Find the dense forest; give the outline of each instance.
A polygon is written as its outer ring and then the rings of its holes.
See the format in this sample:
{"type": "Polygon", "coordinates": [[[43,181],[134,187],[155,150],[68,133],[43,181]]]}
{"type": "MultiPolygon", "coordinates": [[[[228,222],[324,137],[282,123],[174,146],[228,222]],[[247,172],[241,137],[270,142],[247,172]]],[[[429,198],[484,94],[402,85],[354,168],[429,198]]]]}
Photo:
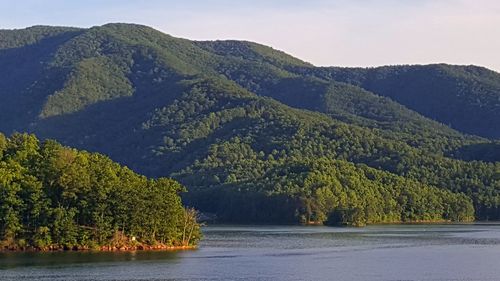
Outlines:
{"type": "Polygon", "coordinates": [[[0,134],[0,249],[37,249],[41,250],[68,249],[139,249],[149,247],[188,246],[195,245],[201,236],[195,212],[183,208],[179,194],[185,190],[178,182],[168,178],[150,179],[139,175],[99,154],[80,151],[62,146],[54,141],[48,140],[40,143],[34,135],[14,134],[9,139],[0,134]]]}
{"type": "MultiPolygon", "coordinates": [[[[238,180],[234,173],[229,175],[222,183],[216,174],[213,178],[197,178],[191,174],[188,182],[194,186],[187,199],[195,205],[205,210],[216,213],[229,222],[264,222],[271,223],[282,222],[293,223],[298,221],[304,224],[354,225],[359,226],[376,223],[464,221],[474,220],[474,210],[471,200],[467,196],[432,187],[363,165],[355,165],[345,161],[322,158],[317,160],[289,161],[282,163],[266,163],[272,167],[266,174],[255,179],[238,180]],[[207,182],[212,186],[206,188],[207,182]]],[[[246,149],[238,144],[232,144],[233,148],[246,149]]],[[[216,169],[213,165],[206,164],[206,169],[216,169]]]]}
{"type": "Polygon", "coordinates": [[[467,221],[473,219],[500,219],[500,146],[498,140],[500,117],[500,74],[478,67],[440,65],[418,66],[398,66],[368,69],[350,68],[319,68],[266,46],[244,41],[223,41],[197,42],[172,37],[145,26],[126,24],[109,24],[88,29],[60,28],[40,26],[19,30],[0,30],[0,96],[0,130],[8,134],[16,131],[36,133],[41,139],[56,139],[65,145],[101,153],[139,173],[153,177],[172,177],[187,187],[185,203],[202,211],[216,213],[220,220],[235,222],[290,222],[364,225],[377,222],[448,221],[467,221]]]}
{"type": "Polygon", "coordinates": [[[500,138],[500,101],[499,97],[500,85],[499,73],[484,68],[473,66],[454,66],[442,64],[422,66],[391,66],[368,69],[318,68],[310,74],[340,81],[361,87],[380,96],[388,97],[393,100],[428,117],[438,121],[462,132],[493,138],[500,138]]]}

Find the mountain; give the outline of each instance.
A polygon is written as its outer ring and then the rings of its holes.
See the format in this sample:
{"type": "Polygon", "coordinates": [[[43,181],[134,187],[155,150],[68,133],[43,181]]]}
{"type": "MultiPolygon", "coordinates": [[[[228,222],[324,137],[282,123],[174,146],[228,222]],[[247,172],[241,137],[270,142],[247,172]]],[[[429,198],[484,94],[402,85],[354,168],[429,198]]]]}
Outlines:
{"type": "MultiPolygon", "coordinates": [[[[217,213],[223,220],[241,222],[320,222],[361,224],[381,222],[410,221],[469,220],[473,211],[478,219],[494,219],[499,217],[500,165],[496,156],[500,144],[488,134],[473,135],[449,127],[440,119],[370,87],[363,79],[368,69],[346,69],[353,76],[360,76],[359,80],[344,79],[335,68],[319,68],[271,48],[250,42],[230,41],[197,42],[172,37],[145,26],[126,24],[108,24],[88,29],[34,27],[21,30],[0,31],[0,96],[0,130],[8,134],[15,131],[35,133],[42,138],[54,138],[66,145],[102,153],[140,173],[150,176],[172,176],[188,187],[187,202],[202,210],[217,213]]],[[[450,103],[473,108],[472,100],[446,94],[450,103]]],[[[495,108],[494,97],[500,93],[492,90],[483,96],[488,107],[495,108]]],[[[471,85],[456,79],[464,87],[461,96],[474,90],[471,85]]],[[[451,92],[458,86],[436,83],[437,91],[444,87],[451,92]]],[[[494,72],[487,74],[483,81],[499,79],[494,72]]],[[[413,88],[405,93],[423,101],[413,88]]],[[[495,125],[496,114],[483,115],[495,125]]],[[[462,107],[451,108],[458,115],[462,107]]]]}
{"type": "Polygon", "coordinates": [[[464,133],[473,134],[493,138],[500,138],[500,74],[482,67],[472,66],[457,66],[441,64],[433,65],[397,66],[390,66],[366,69],[352,68],[317,68],[312,71],[314,76],[340,81],[361,87],[380,96],[388,97],[397,102],[427,117],[438,121],[464,133]]]}

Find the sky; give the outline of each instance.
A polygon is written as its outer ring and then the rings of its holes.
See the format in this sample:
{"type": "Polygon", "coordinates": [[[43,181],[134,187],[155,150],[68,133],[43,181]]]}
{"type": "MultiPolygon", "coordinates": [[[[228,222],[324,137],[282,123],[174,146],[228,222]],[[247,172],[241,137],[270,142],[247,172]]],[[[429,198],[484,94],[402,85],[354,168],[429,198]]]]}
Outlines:
{"type": "Polygon", "coordinates": [[[123,22],[144,24],[177,37],[199,40],[234,39],[252,41],[268,45],[319,66],[372,66],[402,64],[448,63],[453,64],[473,64],[487,67],[500,72],[500,1],[496,0],[280,0],[177,0],[20,0],[14,1],[0,0],[0,29],[22,28],[34,25],[53,25],[87,27],[113,22],[123,22]]]}

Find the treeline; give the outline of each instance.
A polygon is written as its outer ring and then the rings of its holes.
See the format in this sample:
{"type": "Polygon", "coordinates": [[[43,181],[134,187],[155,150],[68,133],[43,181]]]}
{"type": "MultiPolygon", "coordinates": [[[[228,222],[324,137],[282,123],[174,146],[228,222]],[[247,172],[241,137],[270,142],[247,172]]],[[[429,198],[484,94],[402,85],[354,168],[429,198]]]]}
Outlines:
{"type": "Polygon", "coordinates": [[[154,180],[136,174],[130,170],[115,163],[103,155],[84,152],[62,146],[51,140],[40,143],[35,136],[26,134],[15,134],[8,138],[0,134],[0,244],[2,249],[98,249],[104,246],[108,248],[137,248],[157,245],[174,246],[182,246],[195,245],[201,236],[200,231],[195,219],[197,213],[183,208],[179,195],[184,189],[180,184],[173,180],[165,178],[154,180]]]}
{"type": "MultiPolygon", "coordinates": [[[[328,224],[335,225],[353,225],[358,226],[377,223],[467,221],[474,220],[474,208],[471,199],[462,193],[456,193],[427,185],[386,172],[374,169],[362,164],[358,165],[339,160],[332,160],[324,158],[289,162],[272,162],[256,157],[253,161],[269,168],[267,173],[248,177],[244,180],[239,180],[243,172],[252,173],[251,167],[235,162],[224,163],[208,160],[198,164],[195,168],[196,172],[191,173],[187,171],[180,176],[181,180],[193,186],[192,191],[186,195],[186,200],[204,210],[218,214],[223,221],[253,223],[257,222],[278,223],[328,224]],[[224,178],[220,175],[221,166],[230,166],[239,167],[238,174],[235,170],[224,178]]],[[[248,151],[243,144],[238,150],[248,151]]]]}

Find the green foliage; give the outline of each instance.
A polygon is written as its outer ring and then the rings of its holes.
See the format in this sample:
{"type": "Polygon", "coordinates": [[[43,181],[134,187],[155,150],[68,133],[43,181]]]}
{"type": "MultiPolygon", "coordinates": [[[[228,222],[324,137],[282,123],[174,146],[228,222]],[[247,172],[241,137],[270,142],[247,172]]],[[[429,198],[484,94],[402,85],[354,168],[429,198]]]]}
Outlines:
{"type": "Polygon", "coordinates": [[[244,60],[247,62],[251,61],[260,63],[264,62],[274,66],[281,67],[297,66],[308,67],[312,65],[289,55],[283,52],[264,45],[257,44],[252,42],[242,41],[225,40],[225,41],[218,40],[216,41],[193,42],[198,46],[210,52],[221,56],[228,57],[228,56],[244,60]]]}
{"type": "Polygon", "coordinates": [[[56,36],[64,33],[71,32],[77,32],[81,29],[76,28],[64,27],[40,26],[34,26],[29,28],[17,30],[0,30],[0,49],[4,49],[15,48],[21,47],[39,42],[39,41],[47,38],[56,36]]]}
{"type": "MultiPolygon", "coordinates": [[[[478,217],[495,217],[499,206],[496,203],[485,205],[485,198],[498,198],[498,190],[492,187],[498,185],[498,164],[489,164],[478,162],[465,162],[451,159],[412,148],[404,143],[391,141],[360,127],[350,126],[337,122],[315,113],[308,113],[284,107],[273,101],[253,97],[235,89],[228,92],[236,95],[225,94],[230,90],[211,83],[202,83],[193,85],[191,90],[167,107],[160,109],[143,127],[146,131],[161,130],[164,134],[164,143],[154,149],[166,164],[175,163],[172,167],[175,176],[195,193],[202,189],[208,189],[212,186],[228,185],[237,190],[255,190],[244,185],[254,186],[254,181],[272,170],[275,165],[323,157],[367,164],[372,167],[390,172],[424,184],[448,189],[457,192],[462,192],[474,198],[478,217]],[[186,167],[175,173],[176,167],[186,167]],[[484,197],[478,194],[489,194],[484,197]]],[[[289,184],[282,184],[279,176],[268,181],[270,186],[280,185],[290,195],[295,194],[289,184]]],[[[296,172],[291,170],[286,177],[294,177],[296,172]]]]}
{"type": "Polygon", "coordinates": [[[48,248],[52,243],[52,237],[51,232],[49,227],[45,226],[40,226],[42,227],[37,228],[34,234],[33,239],[33,246],[40,249],[44,250],[48,248]]]}
{"type": "Polygon", "coordinates": [[[162,178],[150,180],[136,174],[99,154],[93,154],[64,147],[53,141],[47,141],[40,144],[34,136],[25,134],[16,134],[6,140],[6,152],[0,159],[0,237],[3,247],[11,248],[22,247],[35,247],[40,249],[71,248],[93,248],[100,245],[114,245],[115,233],[120,232],[126,244],[132,244],[132,236],[138,238],[133,242],[149,245],[157,243],[168,245],[193,245],[199,238],[199,227],[194,219],[185,222],[185,216],[193,212],[183,209],[179,195],[184,189],[180,184],[170,179],[162,178]],[[186,227],[192,229],[189,239],[182,238],[186,227]]]}
{"type": "Polygon", "coordinates": [[[89,105],[97,102],[132,95],[132,87],[122,70],[108,59],[103,57],[84,60],[78,64],[62,91],[58,91],[48,97],[40,115],[44,118],[57,115],[71,113],[80,110],[89,105]]]}
{"type": "Polygon", "coordinates": [[[208,211],[218,213],[224,220],[254,222],[324,222],[335,213],[348,212],[337,223],[359,225],[381,222],[424,221],[438,221],[443,220],[464,221],[471,220],[474,215],[474,209],[469,198],[461,194],[456,194],[385,172],[362,165],[356,166],[344,161],[334,161],[326,159],[297,161],[297,156],[289,157],[286,152],[272,152],[266,156],[255,153],[250,146],[237,140],[213,148],[204,162],[199,162],[175,176],[192,188],[192,192],[185,197],[190,203],[208,211]],[[466,206],[462,210],[458,205],[466,206]],[[220,178],[227,179],[221,183],[220,178]]]}
{"type": "Polygon", "coordinates": [[[460,131],[471,134],[494,138],[500,138],[500,75],[490,70],[474,66],[455,66],[442,64],[414,66],[391,66],[365,69],[351,68],[322,68],[306,70],[309,74],[326,79],[341,81],[359,86],[378,95],[385,96],[427,117],[438,121],[460,131]]]}
{"type": "MultiPolygon", "coordinates": [[[[33,131],[43,138],[54,138],[67,145],[103,153],[136,171],[153,177],[171,176],[182,182],[191,191],[185,198],[199,209],[216,212],[228,221],[323,222],[360,225],[375,222],[396,221],[469,220],[473,211],[478,219],[500,219],[500,170],[496,142],[460,132],[470,132],[493,137],[498,130],[498,74],[475,67],[436,66],[409,67],[404,66],[369,69],[315,67],[271,48],[253,43],[233,41],[196,42],[172,37],[142,25],[110,24],[84,30],[54,30],[53,34],[39,36],[40,31],[23,30],[19,40],[12,33],[6,38],[11,49],[0,50],[0,88],[3,100],[0,104],[0,131],[33,131]]],[[[75,243],[91,247],[96,243],[122,243],[123,233],[137,235],[149,243],[185,241],[173,227],[187,218],[178,214],[169,223],[153,218],[144,224],[139,223],[165,203],[156,199],[163,194],[176,202],[176,197],[168,197],[176,184],[140,179],[125,169],[100,169],[108,163],[96,156],[59,149],[59,145],[47,141],[40,149],[38,142],[25,135],[14,135],[8,142],[0,140],[0,155],[7,161],[2,171],[5,175],[26,173],[32,177],[5,176],[9,185],[5,197],[5,227],[14,238],[19,235],[19,226],[29,222],[41,245],[47,244],[46,232],[36,232],[56,218],[56,213],[47,211],[62,207],[56,219],[69,221],[72,216],[77,226],[77,235],[70,229],[57,231],[73,238],[63,241],[69,246],[75,243]],[[42,203],[23,220],[18,221],[23,204],[42,203]],[[12,200],[7,194],[16,194],[25,189],[23,201],[12,200]],[[30,174],[34,164],[41,174],[30,174]],[[37,215],[42,217],[43,224],[35,224],[37,215]],[[40,157],[45,159],[44,165],[37,164],[40,157]],[[141,193],[131,186],[141,186],[141,193]],[[124,178],[128,184],[117,184],[124,178]],[[123,206],[138,206],[129,210],[123,206]],[[93,227],[80,229],[80,225],[93,227]]],[[[51,233],[50,242],[59,239],[51,233]]]]}

